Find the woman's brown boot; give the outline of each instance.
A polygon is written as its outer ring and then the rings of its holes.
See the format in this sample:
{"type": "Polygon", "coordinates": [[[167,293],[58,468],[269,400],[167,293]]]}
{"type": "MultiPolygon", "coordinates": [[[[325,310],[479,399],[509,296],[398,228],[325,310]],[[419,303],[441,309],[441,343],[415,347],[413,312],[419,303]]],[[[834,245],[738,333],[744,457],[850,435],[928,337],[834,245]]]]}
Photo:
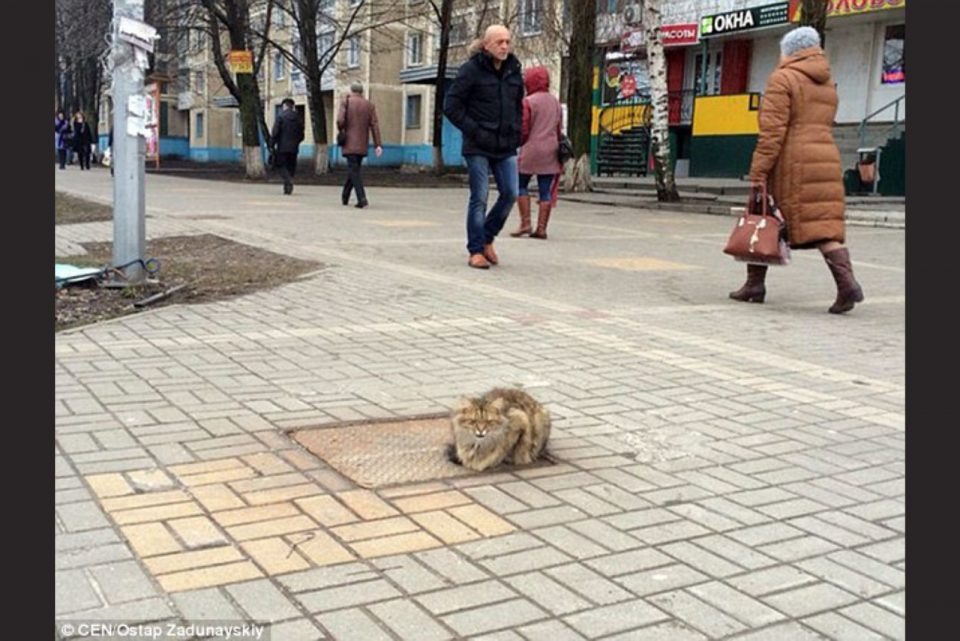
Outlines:
{"type": "Polygon", "coordinates": [[[530,234],[532,230],[531,225],[531,204],[529,195],[521,195],[517,197],[517,203],[520,216],[520,227],[515,231],[510,233],[510,237],[519,237],[530,234]]]}
{"type": "Polygon", "coordinates": [[[838,314],[847,312],[853,309],[855,304],[864,301],[864,296],[860,284],[855,280],[848,250],[847,248],[843,247],[823,254],[825,260],[834,278],[837,288],[837,296],[833,305],[827,310],[831,313],[838,314]]]}
{"type": "Polygon", "coordinates": [[[530,234],[530,238],[547,239],[547,235],[546,231],[552,208],[552,203],[548,202],[540,202],[539,204],[538,219],[536,231],[530,234]]]}
{"type": "Polygon", "coordinates": [[[747,302],[763,303],[765,298],[765,277],[768,269],[767,265],[747,264],[747,280],[739,290],[729,293],[730,298],[738,301],[747,302]]]}

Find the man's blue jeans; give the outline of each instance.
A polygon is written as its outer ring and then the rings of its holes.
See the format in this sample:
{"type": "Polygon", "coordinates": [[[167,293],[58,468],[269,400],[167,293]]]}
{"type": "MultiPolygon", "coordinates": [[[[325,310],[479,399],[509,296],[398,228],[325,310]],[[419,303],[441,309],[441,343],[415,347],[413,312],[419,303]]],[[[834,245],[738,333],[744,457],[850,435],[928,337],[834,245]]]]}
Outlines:
{"type": "Polygon", "coordinates": [[[517,159],[516,155],[498,160],[481,155],[469,155],[465,157],[468,169],[470,193],[467,211],[467,249],[470,254],[482,253],[484,245],[492,243],[503,227],[518,195],[518,180],[517,159]],[[499,195],[490,212],[486,211],[489,187],[489,175],[492,170],[499,195]]]}

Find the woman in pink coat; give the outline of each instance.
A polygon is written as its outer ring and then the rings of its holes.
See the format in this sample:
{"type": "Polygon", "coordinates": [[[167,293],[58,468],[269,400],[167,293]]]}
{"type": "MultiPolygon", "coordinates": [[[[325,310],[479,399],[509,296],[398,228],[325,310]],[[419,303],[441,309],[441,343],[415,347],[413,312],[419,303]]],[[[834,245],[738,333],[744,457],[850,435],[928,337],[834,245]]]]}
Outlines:
{"type": "Polygon", "coordinates": [[[547,239],[546,231],[551,211],[556,202],[560,174],[562,167],[558,159],[558,149],[561,132],[562,111],[559,100],[549,93],[549,72],[544,66],[529,68],[524,74],[524,83],[527,94],[523,101],[523,110],[520,153],[518,162],[519,186],[517,202],[521,217],[520,226],[511,236],[516,237],[527,235],[533,238],[547,239]],[[531,227],[531,207],[528,185],[533,174],[537,176],[539,199],[537,228],[534,232],[531,227]]]}

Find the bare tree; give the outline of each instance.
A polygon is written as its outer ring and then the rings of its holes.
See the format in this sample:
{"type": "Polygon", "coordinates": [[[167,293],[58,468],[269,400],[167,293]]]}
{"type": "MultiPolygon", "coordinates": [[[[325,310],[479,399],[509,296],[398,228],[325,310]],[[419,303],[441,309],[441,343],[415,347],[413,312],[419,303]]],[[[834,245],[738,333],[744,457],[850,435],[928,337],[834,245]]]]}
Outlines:
{"type": "Polygon", "coordinates": [[[566,190],[571,191],[592,191],[592,182],[590,172],[590,147],[592,116],[592,99],[595,49],[596,15],[594,3],[582,0],[572,2],[570,20],[576,27],[572,32],[570,47],[570,83],[568,97],[568,134],[573,146],[575,162],[566,182],[566,190]]]}
{"type": "Polygon", "coordinates": [[[112,17],[112,0],[55,0],[54,11],[55,23],[56,79],[56,98],[57,108],[70,112],[83,111],[90,123],[96,128],[104,78],[102,60],[109,46],[109,34],[112,17]]]}
{"type": "Polygon", "coordinates": [[[643,0],[643,21],[646,44],[648,71],[651,93],[652,110],[651,135],[658,202],[675,202],[680,199],[675,182],[674,173],[670,163],[669,124],[669,99],[666,76],[666,64],[663,45],[660,40],[659,34],[661,23],[661,0],[643,0]]]}
{"type": "Polygon", "coordinates": [[[820,37],[822,47],[825,47],[825,30],[828,4],[828,0],[802,0],[802,8],[800,21],[801,25],[810,26],[816,29],[820,37]]]}

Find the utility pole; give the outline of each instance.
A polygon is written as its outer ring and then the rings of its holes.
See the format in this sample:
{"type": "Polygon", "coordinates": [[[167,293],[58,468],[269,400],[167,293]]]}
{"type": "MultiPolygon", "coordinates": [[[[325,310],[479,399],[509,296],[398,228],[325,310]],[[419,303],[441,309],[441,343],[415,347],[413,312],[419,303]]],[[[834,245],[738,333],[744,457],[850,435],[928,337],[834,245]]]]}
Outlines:
{"type": "Polygon", "coordinates": [[[119,38],[121,17],[142,22],[144,15],[144,0],[113,0],[114,29],[112,48],[113,149],[112,157],[114,165],[113,204],[113,266],[130,264],[122,270],[128,282],[141,282],[146,277],[142,262],[145,254],[145,139],[139,132],[134,135],[128,132],[128,122],[144,117],[144,113],[130,115],[131,102],[142,105],[144,93],[144,68],[138,63],[136,45],[119,38]]]}

